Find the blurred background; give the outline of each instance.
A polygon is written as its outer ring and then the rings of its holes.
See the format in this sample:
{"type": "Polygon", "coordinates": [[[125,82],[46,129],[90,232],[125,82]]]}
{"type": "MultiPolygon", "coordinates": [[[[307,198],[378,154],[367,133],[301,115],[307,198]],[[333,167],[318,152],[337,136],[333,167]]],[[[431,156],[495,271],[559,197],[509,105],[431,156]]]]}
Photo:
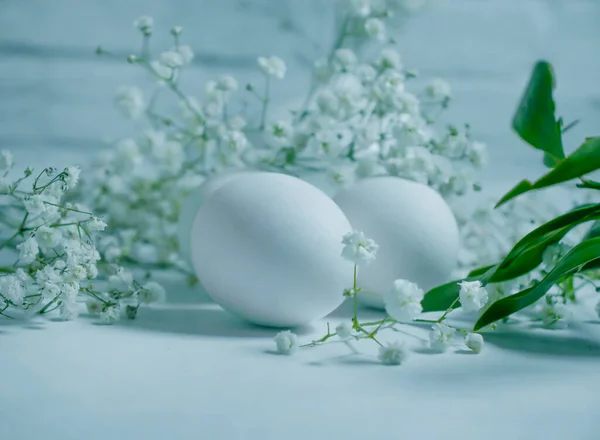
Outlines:
{"type": "MultiPolygon", "coordinates": [[[[256,56],[277,54],[288,63],[288,76],[274,86],[275,112],[299,103],[306,93],[312,61],[326,53],[333,40],[336,0],[0,0],[0,149],[10,149],[21,167],[74,164],[83,165],[110,141],[141,130],[121,116],[112,103],[117,86],[143,84],[146,78],[141,69],[122,60],[94,55],[97,45],[124,57],[139,50],[141,37],[131,22],[141,14],[153,16],[156,22],[151,48],[157,53],[172,46],[169,31],[175,24],[183,26],[182,42],[191,46],[197,54],[193,64],[183,75],[183,90],[192,95],[201,95],[206,81],[224,72],[234,75],[241,84],[258,79],[256,56]]],[[[470,123],[474,137],[489,144],[491,164],[482,179],[488,192],[494,196],[512,186],[519,177],[539,175],[543,169],[539,152],[525,146],[510,129],[510,120],[534,62],[543,57],[554,64],[558,80],[558,113],[568,122],[578,118],[582,122],[565,137],[568,152],[587,136],[600,134],[600,0],[429,0],[427,6],[406,20],[394,33],[406,67],[418,69],[422,78],[442,77],[451,83],[454,98],[444,120],[456,124],[470,123]]]]}

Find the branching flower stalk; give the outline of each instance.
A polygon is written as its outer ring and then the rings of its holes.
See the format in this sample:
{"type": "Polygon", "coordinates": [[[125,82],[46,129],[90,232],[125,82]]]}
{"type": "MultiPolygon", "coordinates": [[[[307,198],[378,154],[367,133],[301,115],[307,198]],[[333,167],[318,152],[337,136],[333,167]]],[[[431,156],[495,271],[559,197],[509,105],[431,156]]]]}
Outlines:
{"type": "Polygon", "coordinates": [[[13,169],[12,154],[2,150],[0,165],[0,215],[3,220],[0,229],[0,258],[4,261],[13,261],[12,265],[0,266],[0,314],[7,318],[13,318],[17,315],[46,315],[56,311],[63,320],[75,319],[80,313],[82,303],[86,303],[89,313],[98,313],[107,324],[120,319],[121,309],[139,308],[140,304],[159,299],[163,287],[151,282],[143,286],[120,266],[104,264],[96,245],[107,225],[83,205],[67,202],[68,197],[79,182],[80,170],[76,167],[68,167],[60,171],[54,168],[46,168],[34,177],[33,169],[27,168],[19,179],[12,180],[8,177],[13,169]],[[148,294],[148,289],[154,289],[152,294],[148,294]]]}

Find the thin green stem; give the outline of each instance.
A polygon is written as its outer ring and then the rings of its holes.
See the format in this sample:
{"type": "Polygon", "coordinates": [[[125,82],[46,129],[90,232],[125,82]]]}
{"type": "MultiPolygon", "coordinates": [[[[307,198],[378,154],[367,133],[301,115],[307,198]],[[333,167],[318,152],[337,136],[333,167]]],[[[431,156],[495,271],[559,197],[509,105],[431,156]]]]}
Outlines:
{"type": "Polygon", "coordinates": [[[436,322],[439,323],[441,323],[452,310],[454,310],[454,305],[459,301],[459,297],[457,297],[451,304],[449,307],[443,314],[436,322]]]}
{"type": "Polygon", "coordinates": [[[265,96],[263,99],[263,104],[262,108],[261,119],[259,127],[260,130],[264,130],[266,122],[268,106],[270,101],[270,78],[269,76],[265,74],[265,96]]]}

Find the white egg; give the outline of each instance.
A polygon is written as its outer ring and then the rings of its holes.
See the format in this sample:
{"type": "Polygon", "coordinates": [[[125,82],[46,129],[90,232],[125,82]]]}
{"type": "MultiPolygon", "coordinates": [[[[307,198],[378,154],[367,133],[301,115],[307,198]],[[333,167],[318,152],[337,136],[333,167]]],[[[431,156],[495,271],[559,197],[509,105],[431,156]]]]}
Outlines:
{"type": "Polygon", "coordinates": [[[219,188],[201,207],[195,219],[192,230],[192,258],[196,272],[211,298],[225,309],[249,321],[262,325],[278,327],[291,327],[305,324],[328,315],[343,302],[343,290],[352,284],[352,265],[341,257],[343,236],[351,230],[350,222],[333,200],[315,187],[297,178],[277,173],[254,173],[240,176],[219,188]]]}
{"type": "Polygon", "coordinates": [[[181,257],[192,266],[190,237],[193,223],[196,215],[201,205],[219,188],[233,179],[242,174],[252,172],[244,170],[234,170],[232,171],[227,171],[214,175],[206,180],[183,201],[182,208],[178,221],[178,241],[181,257]]]}
{"type": "MultiPolygon", "coordinates": [[[[352,186],[339,192],[334,199],[346,215],[354,229],[363,231],[367,237],[371,238],[380,246],[374,262],[358,269],[358,286],[371,292],[384,293],[389,291],[395,279],[406,279],[417,284],[426,291],[433,287],[448,281],[456,265],[459,248],[459,235],[457,223],[451,209],[438,193],[426,185],[394,177],[379,177],[360,181],[352,186]]],[[[380,296],[364,293],[359,296],[362,302],[372,307],[383,308],[384,304],[380,296]]]]}

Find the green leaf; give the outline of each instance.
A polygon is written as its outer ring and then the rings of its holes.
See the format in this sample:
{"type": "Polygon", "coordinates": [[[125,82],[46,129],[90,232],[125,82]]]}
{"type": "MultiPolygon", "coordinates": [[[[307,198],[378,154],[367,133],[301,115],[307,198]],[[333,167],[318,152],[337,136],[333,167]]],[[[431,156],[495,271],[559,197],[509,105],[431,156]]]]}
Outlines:
{"type": "Polygon", "coordinates": [[[576,271],[583,267],[588,263],[598,259],[600,255],[600,237],[584,240],[564,256],[550,272],[537,285],[505,298],[498,300],[485,311],[476,323],[474,327],[474,332],[498,320],[506,317],[531,305],[543,297],[550,288],[559,280],[563,277],[576,271]]]}
{"type": "Polygon", "coordinates": [[[463,280],[455,280],[436,287],[428,291],[425,295],[421,303],[424,312],[444,311],[448,309],[454,302],[458,298],[459,290],[460,289],[458,283],[463,280]]]}
{"type": "Polygon", "coordinates": [[[589,221],[600,219],[600,204],[588,204],[576,208],[540,226],[523,237],[511,250],[500,264],[495,272],[491,277],[491,282],[497,282],[515,278],[528,272],[538,266],[542,261],[543,252],[547,247],[560,241],[571,229],[580,224],[589,221]]]}
{"type": "Polygon", "coordinates": [[[535,148],[542,150],[546,153],[545,164],[552,166],[565,156],[562,144],[561,127],[555,116],[555,105],[553,97],[553,90],[555,86],[555,78],[552,66],[548,62],[540,61],[535,65],[531,76],[512,121],[512,127],[519,134],[521,138],[535,148]]]}
{"type": "Polygon", "coordinates": [[[565,159],[560,160],[554,169],[533,183],[527,180],[523,180],[512,189],[497,203],[497,207],[518,196],[526,192],[556,185],[585,175],[600,169],[600,137],[593,137],[586,140],[581,146],[565,159]]]}
{"type": "Polygon", "coordinates": [[[540,238],[536,241],[529,243],[529,246],[507,261],[506,259],[502,262],[491,277],[491,282],[500,282],[516,278],[529,272],[541,264],[545,250],[550,246],[557,243],[572,229],[568,226],[548,234],[540,238]]]}

